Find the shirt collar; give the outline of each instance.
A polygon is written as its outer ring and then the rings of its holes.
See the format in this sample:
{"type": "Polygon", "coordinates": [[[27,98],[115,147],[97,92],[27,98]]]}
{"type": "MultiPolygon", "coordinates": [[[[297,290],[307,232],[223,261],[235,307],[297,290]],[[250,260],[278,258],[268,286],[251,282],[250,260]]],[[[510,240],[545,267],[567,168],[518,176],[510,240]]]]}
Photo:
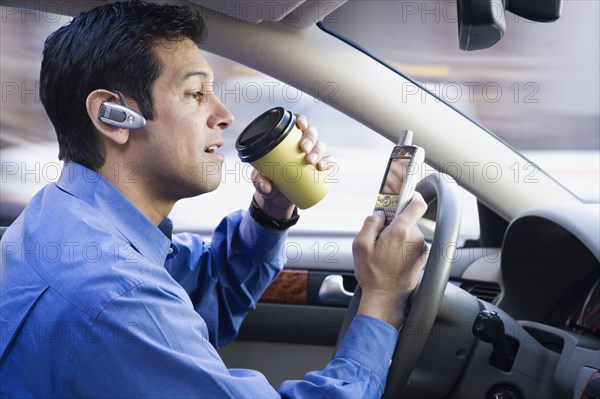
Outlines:
{"type": "MultiPolygon", "coordinates": [[[[170,218],[164,218],[158,226],[158,228],[170,241],[172,240],[173,224],[170,218]]],[[[167,255],[167,260],[172,258],[176,256],[179,251],[176,245],[170,244],[170,248],[168,248],[167,255]]]]}
{"type": "Polygon", "coordinates": [[[62,190],[80,199],[96,209],[106,218],[107,222],[114,226],[140,254],[159,264],[164,264],[171,245],[172,222],[167,218],[157,227],[132,203],[106,179],[97,173],[77,163],[68,161],[64,165],[61,175],[56,184],[62,190]]]}

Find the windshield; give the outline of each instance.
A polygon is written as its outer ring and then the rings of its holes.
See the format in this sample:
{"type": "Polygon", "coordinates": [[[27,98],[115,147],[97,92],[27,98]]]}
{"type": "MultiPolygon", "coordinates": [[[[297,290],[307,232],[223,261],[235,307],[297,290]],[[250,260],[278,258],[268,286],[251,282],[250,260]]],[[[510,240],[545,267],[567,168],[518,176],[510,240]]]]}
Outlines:
{"type": "MultiPolygon", "coordinates": [[[[539,164],[582,198],[596,203],[599,197],[598,51],[598,20],[587,27],[582,22],[560,34],[533,29],[529,41],[546,49],[528,51],[520,31],[534,25],[523,20],[512,23],[499,47],[477,53],[465,53],[458,50],[455,21],[451,18],[451,8],[440,8],[450,17],[431,21],[427,9],[432,2],[413,3],[424,16],[401,8],[409,2],[350,1],[324,21],[325,27],[361,45],[386,62],[426,86],[446,101],[493,131],[539,164]],[[563,35],[574,37],[568,30],[591,29],[587,43],[572,43],[579,51],[564,43],[563,35]],[[361,25],[352,18],[360,7],[361,25]],[[548,50],[547,41],[555,46],[548,50]]],[[[308,116],[337,160],[326,176],[332,184],[331,193],[308,212],[304,212],[295,230],[353,232],[359,229],[364,216],[372,212],[376,195],[393,143],[312,96],[259,72],[213,54],[205,54],[216,74],[215,89],[220,98],[236,117],[236,123],[224,133],[226,161],[220,188],[210,195],[179,201],[171,215],[176,228],[209,231],[216,226],[225,212],[248,207],[253,188],[250,182],[250,167],[240,162],[234,148],[235,138],[249,122],[269,108],[280,106],[308,116]],[[224,212],[205,212],[218,204],[224,212]]],[[[39,71],[44,40],[52,32],[69,21],[68,17],[28,10],[22,13],[3,12],[0,27],[0,70],[2,82],[2,101],[0,105],[0,151],[2,164],[1,225],[9,225],[37,191],[58,178],[62,164],[57,158],[58,150],[55,134],[39,99],[39,71]]],[[[475,198],[464,191],[462,236],[475,238],[478,233],[475,198]]],[[[313,87],[331,104],[339,94],[335,82],[313,87]]],[[[590,19],[593,10],[577,8],[577,15],[590,19]]],[[[561,24],[571,13],[566,6],[561,24]]],[[[557,22],[547,27],[561,27],[557,22]]]]}
{"type": "MultiPolygon", "coordinates": [[[[308,116],[310,123],[318,127],[322,139],[327,142],[336,160],[332,168],[324,174],[331,187],[330,194],[308,212],[304,212],[295,230],[354,232],[360,228],[363,216],[372,212],[381,177],[393,144],[367,128],[310,95],[282,82],[220,56],[204,52],[204,56],[217,73],[214,88],[215,92],[236,118],[235,123],[223,133],[225,160],[220,188],[210,194],[179,201],[170,215],[177,230],[191,229],[209,234],[227,212],[249,207],[253,189],[250,165],[240,162],[234,146],[236,139],[246,125],[267,109],[278,106],[308,116]],[[206,212],[219,204],[220,212],[206,212]],[[348,217],[349,213],[360,216],[348,217]],[[362,181],[359,187],[355,181],[362,181]]],[[[2,101],[0,105],[0,149],[2,169],[2,189],[0,193],[0,225],[10,225],[34,194],[47,184],[56,181],[60,175],[62,164],[58,159],[58,146],[54,130],[39,99],[39,74],[44,41],[49,34],[68,22],[69,17],[30,10],[15,12],[3,11],[0,25],[1,55],[2,101]]],[[[315,88],[331,93],[330,100],[335,101],[336,87],[333,81],[331,85],[315,88]]],[[[475,220],[471,228],[478,229],[475,220]]]]}
{"type": "MultiPolygon", "coordinates": [[[[600,160],[600,75],[599,71],[600,27],[600,3],[596,1],[570,0],[564,2],[561,19],[547,24],[533,22],[506,12],[506,35],[491,49],[469,52],[459,50],[456,1],[349,1],[322,21],[324,28],[357,45],[413,80],[488,129],[538,164],[584,200],[598,203],[600,196],[599,176],[600,160]]],[[[421,96],[414,87],[406,87],[405,96],[421,96]]]]}

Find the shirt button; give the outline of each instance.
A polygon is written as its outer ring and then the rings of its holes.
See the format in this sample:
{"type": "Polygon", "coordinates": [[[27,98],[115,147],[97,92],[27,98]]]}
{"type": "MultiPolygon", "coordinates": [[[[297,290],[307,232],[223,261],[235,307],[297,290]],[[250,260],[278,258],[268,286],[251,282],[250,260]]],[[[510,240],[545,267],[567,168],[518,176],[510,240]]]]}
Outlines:
{"type": "Polygon", "coordinates": [[[169,255],[173,253],[174,251],[175,250],[171,247],[169,247],[168,252],[169,255]]]}

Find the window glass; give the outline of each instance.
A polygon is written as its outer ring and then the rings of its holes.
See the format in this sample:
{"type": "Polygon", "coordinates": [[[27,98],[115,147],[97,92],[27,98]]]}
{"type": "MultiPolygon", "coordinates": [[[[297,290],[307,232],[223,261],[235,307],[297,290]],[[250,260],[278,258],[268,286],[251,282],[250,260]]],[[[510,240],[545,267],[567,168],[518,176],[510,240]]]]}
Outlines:
{"type": "MultiPolygon", "coordinates": [[[[596,1],[570,0],[563,2],[562,16],[554,23],[536,23],[506,11],[506,35],[494,46],[485,50],[466,52],[459,49],[456,1],[418,1],[349,1],[323,21],[326,28],[360,46],[373,55],[438,95],[442,99],[487,128],[538,164],[583,199],[593,203],[600,199],[600,38],[600,3],[596,1]]],[[[407,89],[406,96],[421,96],[416,91],[407,89]]]]}
{"type": "MultiPolygon", "coordinates": [[[[328,145],[329,151],[335,158],[334,166],[323,175],[331,186],[330,194],[309,210],[301,211],[301,218],[294,230],[353,232],[359,229],[365,216],[371,213],[380,183],[393,143],[313,97],[279,81],[249,68],[213,54],[204,53],[216,73],[215,92],[236,117],[234,125],[223,133],[225,145],[220,151],[226,155],[221,185],[216,191],[207,195],[183,200],[176,205],[171,215],[176,228],[208,231],[215,227],[226,212],[248,207],[253,190],[250,179],[251,167],[239,161],[234,145],[236,138],[246,125],[263,112],[273,107],[279,106],[307,116],[310,123],[318,128],[320,136],[328,145]]],[[[67,22],[68,18],[50,14],[38,15],[34,11],[25,15],[3,12],[0,35],[1,39],[1,72],[2,86],[0,150],[2,158],[2,189],[0,193],[2,224],[9,224],[32,196],[46,184],[58,178],[63,163],[57,160],[58,148],[54,131],[39,99],[39,71],[44,40],[51,33],[67,22]]],[[[478,230],[474,198],[465,193],[466,216],[462,231],[474,237],[478,230]]],[[[335,81],[313,86],[315,90],[327,90],[331,102],[336,102],[337,89],[335,81]]]]}
{"type": "MultiPolygon", "coordinates": [[[[310,123],[318,127],[320,138],[326,142],[330,153],[336,158],[333,167],[324,173],[324,177],[331,186],[331,191],[322,201],[310,209],[302,212],[300,221],[295,230],[326,231],[356,231],[361,227],[364,217],[372,212],[374,203],[389,156],[394,144],[323,102],[273,78],[214,54],[204,54],[217,73],[215,92],[236,117],[236,122],[225,134],[225,161],[221,187],[210,195],[179,201],[173,213],[177,226],[197,223],[190,215],[197,211],[204,217],[211,218],[209,226],[213,226],[220,220],[221,214],[201,212],[205,209],[211,209],[215,203],[223,204],[223,209],[235,209],[247,206],[254,188],[250,183],[251,166],[240,162],[234,147],[235,140],[241,131],[259,114],[273,107],[281,106],[294,112],[306,115],[310,123]]],[[[465,210],[462,231],[464,236],[475,237],[478,233],[478,223],[475,198],[462,189],[465,210]]],[[[328,102],[334,102],[337,91],[335,81],[320,85],[331,94],[328,102]]],[[[423,173],[434,172],[431,168],[426,167],[423,173]]]]}

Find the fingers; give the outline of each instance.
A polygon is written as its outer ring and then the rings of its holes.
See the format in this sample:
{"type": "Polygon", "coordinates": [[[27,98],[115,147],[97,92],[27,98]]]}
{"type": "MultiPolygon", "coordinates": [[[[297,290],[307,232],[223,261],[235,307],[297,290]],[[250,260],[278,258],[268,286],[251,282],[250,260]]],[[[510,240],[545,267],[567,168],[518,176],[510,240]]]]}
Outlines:
{"type": "Polygon", "coordinates": [[[303,135],[301,142],[300,147],[303,152],[309,153],[312,149],[314,145],[317,141],[318,135],[317,129],[313,126],[309,126],[306,116],[297,113],[296,118],[296,126],[302,131],[303,135]]]}
{"type": "MultiPolygon", "coordinates": [[[[425,213],[427,209],[427,205],[420,193],[415,192],[412,199],[406,207],[403,212],[398,215],[390,224],[386,230],[394,230],[393,234],[389,232],[383,232],[387,235],[392,234],[395,236],[399,235],[401,240],[407,239],[412,229],[425,213]]],[[[353,250],[355,246],[363,248],[369,248],[374,246],[374,242],[378,239],[384,225],[384,215],[380,212],[376,212],[374,215],[368,216],[365,220],[361,229],[358,233],[353,243],[353,250]]],[[[422,241],[422,236],[421,239],[416,241],[422,241]]]]}
{"type": "Polygon", "coordinates": [[[268,196],[272,193],[273,189],[272,183],[269,179],[262,175],[255,169],[253,169],[251,175],[251,179],[254,186],[257,191],[263,196],[268,196]]]}
{"type": "Polygon", "coordinates": [[[296,124],[299,129],[302,130],[306,129],[308,126],[308,121],[306,116],[302,114],[296,114],[296,124]]]}
{"type": "Polygon", "coordinates": [[[427,205],[420,193],[416,192],[413,197],[403,212],[396,216],[380,235],[379,239],[383,244],[381,245],[396,247],[400,246],[404,255],[412,256],[423,252],[424,240],[423,234],[418,227],[417,223],[422,217],[426,211],[427,205]]]}
{"type": "Polygon", "coordinates": [[[300,143],[300,149],[306,153],[306,162],[312,165],[316,165],[319,170],[325,170],[327,167],[327,163],[331,163],[332,159],[325,160],[326,157],[327,147],[325,143],[318,140],[318,131],[316,127],[308,124],[307,118],[303,115],[297,115],[296,125],[302,132],[303,136],[300,143]]]}
{"type": "Polygon", "coordinates": [[[316,165],[318,170],[324,171],[334,166],[335,161],[336,162],[334,157],[330,155],[325,155],[316,165]]]}
{"type": "Polygon", "coordinates": [[[254,168],[251,175],[252,182],[257,192],[252,196],[262,210],[270,216],[279,219],[287,219],[292,216],[295,205],[277,189],[270,179],[261,174],[254,168]]]}
{"type": "Polygon", "coordinates": [[[301,150],[306,153],[310,153],[318,141],[318,131],[316,127],[311,125],[302,130],[303,136],[300,145],[301,150]]]}
{"type": "Polygon", "coordinates": [[[422,196],[419,192],[414,192],[413,197],[404,210],[398,215],[394,219],[390,224],[390,226],[393,224],[408,225],[412,225],[417,223],[417,221],[421,219],[427,210],[427,204],[424,200],[422,196]]]}
{"type": "Polygon", "coordinates": [[[325,143],[321,141],[317,141],[315,145],[313,147],[310,153],[307,153],[306,158],[305,158],[308,163],[312,165],[316,165],[325,155],[327,148],[326,144],[325,143]]]}
{"type": "Polygon", "coordinates": [[[356,254],[361,254],[370,251],[374,246],[374,244],[384,224],[384,216],[380,213],[371,215],[366,218],[361,229],[358,233],[353,242],[353,252],[356,254]]]}

